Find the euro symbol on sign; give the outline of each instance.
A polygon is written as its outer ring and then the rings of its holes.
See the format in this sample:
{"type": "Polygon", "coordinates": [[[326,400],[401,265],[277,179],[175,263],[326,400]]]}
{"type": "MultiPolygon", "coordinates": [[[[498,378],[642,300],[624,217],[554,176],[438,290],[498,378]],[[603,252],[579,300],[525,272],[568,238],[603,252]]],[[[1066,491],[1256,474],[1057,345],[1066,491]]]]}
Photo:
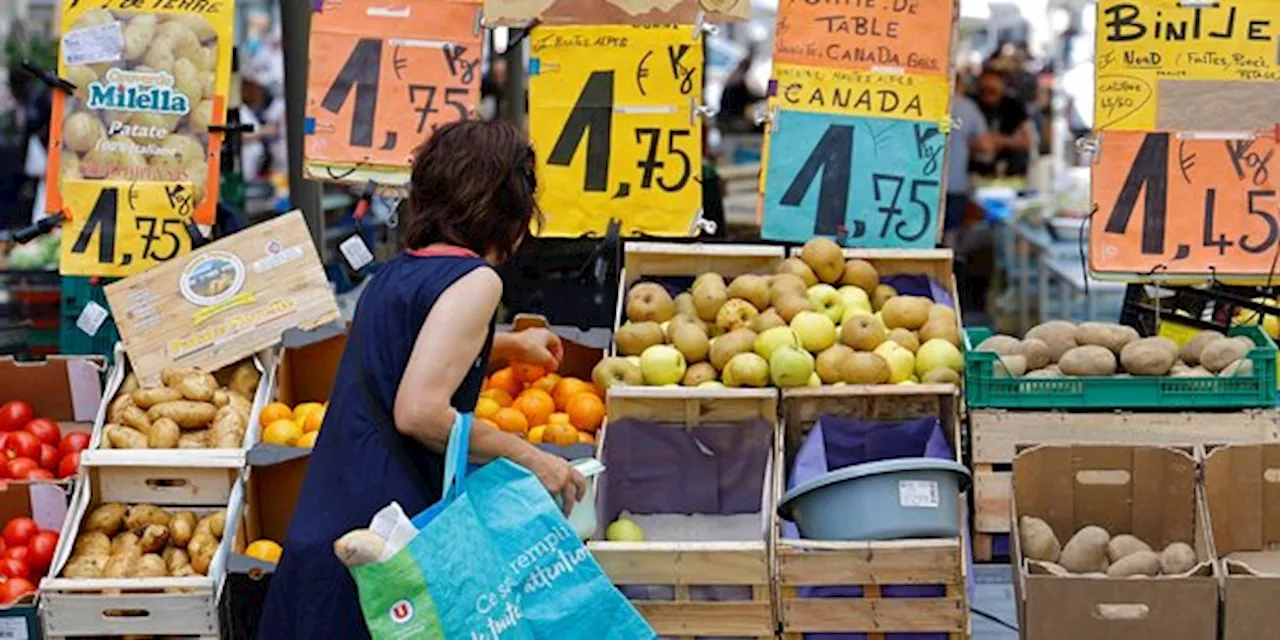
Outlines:
{"type": "Polygon", "coordinates": [[[650,75],[647,66],[648,59],[653,55],[653,51],[651,50],[644,55],[637,66],[636,78],[638,90],[642,96],[648,96],[642,80],[650,75]]]}

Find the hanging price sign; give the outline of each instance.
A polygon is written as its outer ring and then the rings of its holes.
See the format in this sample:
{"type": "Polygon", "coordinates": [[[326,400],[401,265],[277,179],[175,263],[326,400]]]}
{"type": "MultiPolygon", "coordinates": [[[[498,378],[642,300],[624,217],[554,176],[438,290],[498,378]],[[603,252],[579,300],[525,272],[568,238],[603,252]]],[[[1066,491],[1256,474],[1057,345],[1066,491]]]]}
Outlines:
{"type": "Polygon", "coordinates": [[[1149,275],[1270,275],[1280,255],[1280,228],[1276,180],[1276,141],[1272,138],[1209,139],[1173,133],[1113,132],[1102,133],[1097,158],[1092,169],[1093,213],[1090,226],[1090,262],[1094,272],[1149,275]]]}
{"type": "Polygon", "coordinates": [[[482,46],[477,4],[443,0],[392,7],[374,0],[327,0],[313,16],[308,83],[305,156],[308,174],[316,179],[405,185],[414,152],[440,125],[469,118],[479,98],[482,46]]]}
{"type": "Polygon", "coordinates": [[[492,26],[510,26],[525,27],[535,20],[541,25],[624,25],[641,24],[652,25],[693,24],[701,17],[713,21],[750,20],[752,4],[749,0],[590,0],[585,2],[573,0],[484,0],[485,23],[492,26]]]}
{"type": "Polygon", "coordinates": [[[568,236],[604,232],[611,218],[621,220],[623,234],[687,235],[701,205],[702,127],[700,114],[703,56],[702,45],[691,26],[661,27],[588,26],[539,28],[531,34],[530,89],[530,124],[534,147],[539,150],[540,204],[547,218],[543,235],[568,236]]]}
{"type": "Polygon", "coordinates": [[[765,178],[763,236],[772,240],[803,242],[816,235],[834,237],[843,244],[862,247],[931,248],[937,244],[946,137],[935,123],[879,118],[866,118],[782,110],[778,114],[771,129],[765,178]]]}
{"type": "Polygon", "coordinates": [[[775,35],[774,63],[783,64],[931,75],[948,80],[955,4],[952,0],[852,0],[844,2],[828,2],[784,0],[779,4],[775,35]]]}
{"type": "Polygon", "coordinates": [[[787,65],[775,65],[774,70],[775,91],[774,104],[784,109],[851,115],[919,120],[938,122],[948,117],[951,90],[947,78],[940,76],[914,75],[787,65]]]}
{"type": "Polygon", "coordinates": [[[1095,110],[1095,128],[1101,130],[1250,130],[1275,126],[1276,104],[1280,103],[1280,0],[1223,0],[1194,3],[1182,0],[1104,1],[1098,2],[1095,110]]]}
{"type": "Polygon", "coordinates": [[[116,181],[103,182],[77,180],[62,182],[63,205],[74,214],[63,226],[63,241],[61,247],[61,272],[65,275],[95,275],[113,277],[125,277],[189,252],[192,247],[192,236],[199,233],[192,217],[194,196],[189,185],[146,182],[129,183],[116,181]]]}

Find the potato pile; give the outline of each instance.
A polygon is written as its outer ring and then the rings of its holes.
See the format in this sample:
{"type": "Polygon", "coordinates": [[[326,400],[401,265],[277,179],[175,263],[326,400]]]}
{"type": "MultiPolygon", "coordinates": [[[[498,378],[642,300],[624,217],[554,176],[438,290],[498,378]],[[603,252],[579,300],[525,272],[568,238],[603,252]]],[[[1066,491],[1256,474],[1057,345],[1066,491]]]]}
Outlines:
{"type": "Polygon", "coordinates": [[[261,376],[251,361],[244,361],[220,371],[218,376],[191,368],[167,368],[161,373],[162,387],[141,388],[132,373],[126,379],[109,407],[101,448],[129,449],[218,448],[241,448],[252,412],[252,402],[261,376]],[[225,386],[218,378],[226,378],[225,386]]]}
{"type": "Polygon", "coordinates": [[[1253,375],[1253,362],[1246,357],[1255,344],[1249,338],[1241,336],[1229,338],[1216,331],[1202,331],[1180,348],[1173,341],[1163,337],[1142,338],[1131,326],[1087,321],[1078,325],[1063,321],[1051,321],[1032,327],[1022,340],[1006,335],[991,336],[978,345],[975,351],[999,354],[995,369],[997,377],[1056,378],[1075,376],[1111,376],[1115,375],[1193,377],[1242,377],[1253,375]]]}
{"type": "Polygon", "coordinates": [[[62,572],[64,578],[130,578],[189,577],[206,575],[223,536],[226,516],[224,509],[198,519],[192,510],[172,513],[154,505],[144,504],[129,506],[119,503],[105,503],[93,509],[86,518],[75,541],[72,555],[62,572]]]}
{"type": "Polygon", "coordinates": [[[1104,528],[1092,525],[1081,528],[1063,547],[1052,529],[1043,519],[1023,515],[1019,520],[1021,549],[1025,558],[1036,562],[1054,575],[1082,575],[1094,577],[1127,577],[1169,575],[1178,575],[1188,572],[1198,564],[1197,556],[1191,545],[1181,542],[1172,543],[1159,552],[1154,551],[1147,543],[1132,535],[1122,534],[1112,537],[1104,528]]]}

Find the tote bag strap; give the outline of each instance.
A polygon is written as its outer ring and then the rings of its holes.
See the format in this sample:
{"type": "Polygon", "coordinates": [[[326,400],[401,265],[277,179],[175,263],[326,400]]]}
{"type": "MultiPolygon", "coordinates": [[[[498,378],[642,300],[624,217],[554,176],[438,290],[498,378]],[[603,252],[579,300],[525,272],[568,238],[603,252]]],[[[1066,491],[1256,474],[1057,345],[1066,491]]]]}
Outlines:
{"type": "Polygon", "coordinates": [[[451,430],[446,452],[443,479],[442,502],[448,503],[453,501],[462,490],[468,470],[469,446],[469,438],[472,427],[473,417],[472,413],[459,413],[451,430]]]}

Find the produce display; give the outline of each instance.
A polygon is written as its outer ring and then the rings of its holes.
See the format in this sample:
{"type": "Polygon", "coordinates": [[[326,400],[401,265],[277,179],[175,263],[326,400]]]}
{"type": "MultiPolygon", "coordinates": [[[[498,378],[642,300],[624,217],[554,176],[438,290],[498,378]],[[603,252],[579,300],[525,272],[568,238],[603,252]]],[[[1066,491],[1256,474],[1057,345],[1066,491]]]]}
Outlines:
{"type": "Polygon", "coordinates": [[[161,373],[162,387],[140,388],[136,378],[130,373],[109,406],[101,447],[115,449],[238,448],[242,446],[252,410],[252,402],[261,376],[252,362],[247,360],[220,370],[216,375],[189,368],[168,368],[161,373]]]}
{"type": "Polygon", "coordinates": [[[1019,521],[1022,556],[1055,575],[1077,575],[1124,578],[1140,576],[1179,575],[1192,570],[1199,562],[1196,551],[1186,542],[1173,542],[1158,552],[1144,541],[1130,534],[1112,535],[1100,526],[1084,526],[1062,545],[1051,527],[1041,519],[1023,515],[1019,521]]]}
{"type": "Polygon", "coordinates": [[[80,451],[88,447],[91,435],[86,432],[71,432],[63,435],[57,421],[41,417],[35,417],[31,404],[18,400],[12,400],[0,406],[0,453],[3,457],[3,462],[0,466],[0,479],[27,480],[47,480],[66,478],[75,475],[79,467],[80,451]]]}
{"type": "Polygon", "coordinates": [[[70,557],[62,571],[62,578],[136,578],[208,576],[208,570],[224,534],[226,511],[222,510],[200,517],[190,510],[172,512],[151,504],[126,505],[119,503],[105,503],[91,510],[82,523],[70,557]]]}
{"type": "Polygon", "coordinates": [[[1006,335],[992,335],[975,347],[975,351],[999,354],[995,374],[1001,377],[1056,378],[1078,376],[1125,376],[1222,377],[1251,376],[1255,367],[1247,355],[1256,346],[1248,337],[1227,337],[1214,330],[1201,331],[1181,347],[1168,338],[1160,337],[1141,338],[1135,329],[1124,325],[1095,322],[1076,324],[1063,321],[1051,321],[1032,327],[1022,340],[1006,335]]]}
{"type": "Polygon", "coordinates": [[[283,552],[281,545],[272,540],[263,538],[256,540],[249,544],[243,554],[266,562],[278,563],[283,552]]]}
{"type": "Polygon", "coordinates": [[[292,408],[282,402],[274,402],[267,405],[258,416],[263,429],[261,438],[264,443],[282,446],[313,448],[317,439],[327,408],[327,403],[309,402],[301,403],[292,408]]]}
{"type": "Polygon", "coordinates": [[[595,444],[595,434],[605,419],[605,407],[600,389],[592,383],[573,377],[564,377],[536,366],[518,363],[492,373],[487,379],[474,411],[478,422],[526,437],[530,443],[567,446],[580,443],[595,444]]]}
{"type": "Polygon", "coordinates": [[[6,522],[0,534],[0,577],[4,578],[0,585],[0,604],[11,604],[27,594],[35,593],[37,584],[47,573],[51,565],[59,537],[58,532],[40,529],[31,517],[17,517],[6,522]]]}
{"type": "Polygon", "coordinates": [[[695,279],[690,290],[672,297],[666,287],[654,282],[639,282],[629,290],[626,300],[626,321],[615,334],[617,356],[599,363],[593,376],[598,386],[629,385],[723,387],[796,387],[829,384],[881,384],[958,383],[963,366],[958,320],[953,308],[924,297],[902,295],[882,280],[874,265],[862,259],[845,259],[841,248],[830,240],[818,237],[805,244],[799,256],[781,262],[773,275],[743,274],[728,282],[718,273],[704,273],[695,279]]]}

